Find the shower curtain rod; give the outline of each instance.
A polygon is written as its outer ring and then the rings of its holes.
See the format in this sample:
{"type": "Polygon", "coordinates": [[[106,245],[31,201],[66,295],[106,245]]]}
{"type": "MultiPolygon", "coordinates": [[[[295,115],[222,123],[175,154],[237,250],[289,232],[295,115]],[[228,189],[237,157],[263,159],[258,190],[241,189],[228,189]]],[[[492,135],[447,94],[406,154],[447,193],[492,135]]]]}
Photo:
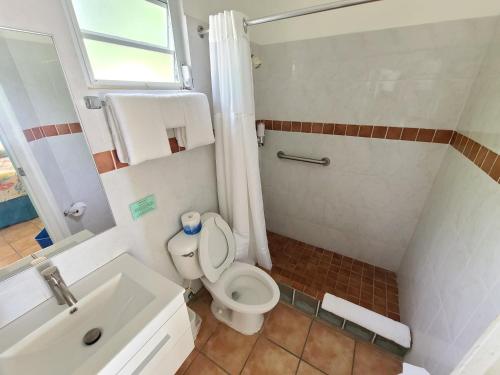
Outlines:
{"type": "MultiPolygon", "coordinates": [[[[348,7],[379,1],[382,0],[339,0],[333,2],[286,12],[255,19],[244,20],[244,25],[245,29],[250,26],[282,20],[317,13],[348,7]]],[[[198,26],[198,35],[202,38],[209,33],[209,29],[207,29],[202,26],[198,26]]]]}

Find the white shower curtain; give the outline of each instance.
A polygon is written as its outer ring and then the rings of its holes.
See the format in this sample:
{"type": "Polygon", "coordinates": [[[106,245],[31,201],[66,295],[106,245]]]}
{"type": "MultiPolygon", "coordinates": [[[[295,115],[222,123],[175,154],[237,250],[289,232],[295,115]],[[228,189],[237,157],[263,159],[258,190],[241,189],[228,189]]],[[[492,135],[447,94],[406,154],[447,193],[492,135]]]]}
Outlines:
{"type": "Polygon", "coordinates": [[[216,142],[216,163],[218,196],[220,213],[231,226],[236,240],[236,259],[258,264],[267,269],[271,269],[272,265],[267,240],[259,168],[258,151],[255,126],[255,109],[250,46],[248,36],[243,26],[243,15],[232,10],[210,16],[210,30],[209,37],[214,116],[214,126],[216,142]]]}

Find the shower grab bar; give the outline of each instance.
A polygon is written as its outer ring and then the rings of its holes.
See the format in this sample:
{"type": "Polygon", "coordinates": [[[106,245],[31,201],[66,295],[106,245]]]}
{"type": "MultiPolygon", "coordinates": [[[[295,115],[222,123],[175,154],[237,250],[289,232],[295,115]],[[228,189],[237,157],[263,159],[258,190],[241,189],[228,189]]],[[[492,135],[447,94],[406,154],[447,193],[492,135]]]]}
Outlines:
{"type": "Polygon", "coordinates": [[[277,157],[281,159],[285,159],[304,162],[308,163],[317,164],[324,166],[326,166],[330,165],[331,160],[327,157],[324,157],[320,159],[316,159],[312,158],[304,157],[293,155],[289,155],[285,154],[282,150],[277,152],[277,157]]]}

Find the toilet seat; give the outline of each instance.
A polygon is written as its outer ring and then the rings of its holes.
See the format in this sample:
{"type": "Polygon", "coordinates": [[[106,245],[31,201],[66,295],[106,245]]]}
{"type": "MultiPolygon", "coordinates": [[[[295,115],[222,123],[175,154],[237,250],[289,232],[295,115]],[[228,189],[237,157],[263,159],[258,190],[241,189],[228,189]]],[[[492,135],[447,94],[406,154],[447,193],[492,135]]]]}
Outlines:
{"type": "Polygon", "coordinates": [[[254,265],[235,261],[236,244],[233,234],[228,224],[217,213],[206,213],[201,216],[202,229],[199,235],[198,258],[202,282],[213,298],[210,308],[215,318],[239,332],[249,336],[261,330],[264,320],[264,314],[274,308],[280,299],[280,291],[277,284],[269,274],[254,265]]]}
{"type": "Polygon", "coordinates": [[[224,271],[232,264],[235,258],[235,241],[231,230],[228,224],[219,216],[214,216],[206,217],[203,221],[203,226],[200,233],[199,250],[199,260],[200,266],[206,278],[211,282],[216,282],[224,271]]]}
{"type": "Polygon", "coordinates": [[[249,314],[262,314],[272,309],[278,303],[280,294],[279,289],[275,281],[266,272],[255,266],[246,263],[235,261],[221,276],[214,284],[202,278],[202,282],[211,294],[215,295],[222,304],[234,311],[249,314]],[[247,301],[249,300],[239,301],[233,298],[233,291],[246,290],[251,293],[255,293],[259,298],[259,300],[247,301]]]}

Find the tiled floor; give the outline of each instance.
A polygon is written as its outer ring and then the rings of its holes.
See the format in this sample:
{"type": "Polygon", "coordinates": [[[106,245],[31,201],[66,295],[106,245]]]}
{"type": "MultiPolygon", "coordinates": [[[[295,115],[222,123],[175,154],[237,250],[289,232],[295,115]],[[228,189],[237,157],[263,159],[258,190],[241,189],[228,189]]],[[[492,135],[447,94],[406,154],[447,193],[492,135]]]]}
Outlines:
{"type": "Polygon", "coordinates": [[[268,374],[285,375],[289,374],[310,375],[332,374],[339,375],[349,374],[360,375],[392,375],[401,373],[401,361],[390,354],[384,352],[369,343],[356,340],[343,331],[308,316],[288,305],[280,303],[268,314],[260,333],[250,336],[245,336],[217,321],[210,311],[211,296],[204,290],[188,305],[202,317],[202,325],[195,343],[196,347],[178,371],[178,375],[243,374],[248,375],[253,374],[264,375],[268,374]]]}
{"type": "Polygon", "coordinates": [[[273,266],[271,274],[276,281],[289,285],[317,299],[322,299],[324,293],[328,292],[398,321],[400,320],[397,280],[395,273],[334,252],[312,246],[268,231],[268,240],[273,266]]]}
{"type": "Polygon", "coordinates": [[[43,222],[38,218],[32,220],[17,224],[1,229],[0,230],[0,267],[5,266],[33,253],[41,249],[40,247],[34,238],[44,227],[43,222]]]}

